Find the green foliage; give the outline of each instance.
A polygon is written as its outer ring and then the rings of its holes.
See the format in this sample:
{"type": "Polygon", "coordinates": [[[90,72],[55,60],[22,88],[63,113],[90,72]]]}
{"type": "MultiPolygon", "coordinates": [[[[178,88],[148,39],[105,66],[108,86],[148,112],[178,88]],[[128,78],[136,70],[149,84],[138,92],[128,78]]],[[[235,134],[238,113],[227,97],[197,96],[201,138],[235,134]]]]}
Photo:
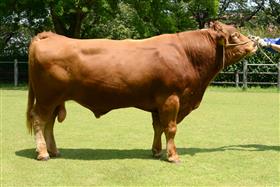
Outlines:
{"type": "Polygon", "coordinates": [[[140,34],[138,33],[136,29],[136,25],[139,27],[143,26],[143,23],[138,16],[136,11],[129,5],[128,4],[120,3],[117,8],[118,9],[116,14],[111,19],[103,20],[104,21],[99,20],[95,25],[95,27],[90,26],[85,28],[87,29],[85,33],[84,37],[91,38],[108,38],[115,39],[136,38],[140,38],[140,34]]]}
{"type": "Polygon", "coordinates": [[[191,0],[189,1],[188,2],[188,8],[190,12],[191,12],[198,24],[200,29],[204,27],[206,23],[217,16],[218,12],[219,4],[219,0],[191,0]]]}
{"type": "Polygon", "coordinates": [[[194,21],[189,19],[186,15],[186,4],[182,0],[178,3],[171,1],[128,1],[130,0],[121,2],[112,10],[112,6],[104,6],[100,9],[93,12],[88,18],[86,18],[85,22],[89,22],[94,24],[94,28],[91,23],[82,27],[82,37],[91,38],[111,38],[115,39],[132,38],[145,38],[153,36],[158,34],[165,33],[172,33],[192,28],[196,28],[196,25],[194,21]],[[94,13],[98,11],[107,12],[111,13],[104,17],[100,17],[100,16],[94,13]]]}
{"type": "Polygon", "coordinates": [[[25,0],[21,1],[11,0],[3,0],[0,4],[0,52],[1,50],[0,58],[17,58],[22,59],[27,58],[27,50],[29,42],[32,36],[39,32],[52,29],[52,24],[51,20],[48,15],[48,12],[45,8],[43,3],[39,0],[25,0]]]}

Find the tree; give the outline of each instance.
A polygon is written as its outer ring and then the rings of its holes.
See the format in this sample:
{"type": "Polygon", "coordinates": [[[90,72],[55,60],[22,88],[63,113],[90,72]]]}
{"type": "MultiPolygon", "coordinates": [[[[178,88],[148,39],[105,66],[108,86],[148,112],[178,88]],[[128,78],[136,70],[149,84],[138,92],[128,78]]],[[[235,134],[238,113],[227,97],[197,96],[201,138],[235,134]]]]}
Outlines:
{"type": "Polygon", "coordinates": [[[280,21],[280,0],[69,0],[65,1],[61,0],[0,0],[0,47],[4,52],[9,50],[15,52],[20,51],[19,46],[28,46],[28,42],[30,38],[39,32],[46,30],[52,30],[59,34],[76,38],[110,38],[114,39],[131,38],[144,38],[163,33],[170,33],[199,28],[203,28],[208,21],[212,19],[222,20],[227,23],[235,23],[236,25],[254,29],[264,27],[278,28],[280,21]]]}
{"type": "Polygon", "coordinates": [[[27,47],[32,35],[33,37],[34,33],[36,33],[41,31],[45,29],[51,29],[51,21],[48,17],[48,13],[40,1],[33,1],[32,5],[37,8],[33,8],[30,5],[31,0],[24,0],[20,1],[12,0],[1,0],[0,5],[1,12],[0,13],[0,38],[1,38],[0,42],[1,56],[12,56],[17,57],[22,56],[26,56],[27,47]]]}
{"type": "MultiPolygon", "coordinates": [[[[54,30],[59,34],[71,37],[78,38],[80,37],[81,31],[82,23],[86,16],[93,10],[100,10],[100,6],[103,6],[104,4],[102,0],[82,0],[84,1],[76,0],[69,0],[65,1],[61,0],[23,0],[19,1],[15,0],[3,0],[0,4],[1,11],[4,10],[1,15],[1,17],[7,17],[13,15],[17,20],[15,24],[19,25],[22,20],[28,20],[28,24],[31,26],[36,25],[40,27],[36,28],[32,28],[36,31],[41,31],[44,29],[45,23],[41,23],[47,21],[51,21],[54,30]]],[[[111,0],[112,2],[117,0],[111,0]]]]}
{"type": "Polygon", "coordinates": [[[185,2],[189,3],[188,4],[188,9],[192,14],[198,24],[200,29],[204,28],[206,23],[210,20],[216,18],[218,13],[219,5],[219,0],[190,0],[185,2]]]}
{"type": "Polygon", "coordinates": [[[85,18],[94,4],[94,0],[86,0],[82,1],[76,0],[70,0],[66,1],[60,0],[46,0],[45,3],[46,9],[49,9],[55,31],[59,34],[75,38],[80,38],[82,22],[85,18]]]}
{"type": "Polygon", "coordinates": [[[245,24],[255,18],[256,15],[263,10],[265,6],[266,0],[221,0],[220,2],[218,18],[235,24],[241,27],[245,26],[245,24]]]}

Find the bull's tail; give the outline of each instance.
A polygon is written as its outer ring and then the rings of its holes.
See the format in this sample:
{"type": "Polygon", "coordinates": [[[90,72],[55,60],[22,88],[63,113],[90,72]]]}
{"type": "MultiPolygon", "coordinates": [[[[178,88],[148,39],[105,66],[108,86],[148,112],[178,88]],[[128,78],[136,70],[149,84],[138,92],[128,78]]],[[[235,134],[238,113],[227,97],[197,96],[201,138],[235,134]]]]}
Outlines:
{"type": "Polygon", "coordinates": [[[32,124],[31,120],[32,116],[32,110],[34,106],[35,98],[34,92],[31,79],[31,67],[34,60],[34,56],[33,54],[34,48],[33,41],[34,43],[34,38],[37,38],[35,37],[34,37],[31,42],[29,46],[28,61],[28,80],[29,78],[28,85],[28,100],[27,104],[26,119],[26,125],[29,133],[32,134],[32,124]]]}

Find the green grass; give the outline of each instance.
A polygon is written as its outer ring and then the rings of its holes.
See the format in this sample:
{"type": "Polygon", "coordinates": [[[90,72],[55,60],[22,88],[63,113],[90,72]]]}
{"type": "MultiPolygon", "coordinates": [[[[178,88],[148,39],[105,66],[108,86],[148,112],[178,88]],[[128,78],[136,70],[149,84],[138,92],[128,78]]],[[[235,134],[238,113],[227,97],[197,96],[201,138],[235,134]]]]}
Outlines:
{"type": "Polygon", "coordinates": [[[61,124],[55,124],[55,135],[62,157],[44,162],[36,161],[34,137],[28,135],[25,126],[25,117],[27,90],[1,90],[1,186],[90,186],[97,185],[114,186],[118,185],[143,186],[173,186],[177,185],[184,186],[279,186],[279,156],[280,151],[279,134],[279,93],[273,89],[267,90],[255,89],[244,92],[232,88],[228,89],[211,87],[206,93],[200,107],[192,113],[179,125],[176,137],[176,143],[182,163],[178,165],[169,163],[164,160],[157,160],[152,158],[150,149],[152,144],[153,134],[150,114],[136,109],[129,109],[115,110],[97,120],[91,112],[73,102],[68,102],[66,106],[68,114],[65,121],[61,124]]]}

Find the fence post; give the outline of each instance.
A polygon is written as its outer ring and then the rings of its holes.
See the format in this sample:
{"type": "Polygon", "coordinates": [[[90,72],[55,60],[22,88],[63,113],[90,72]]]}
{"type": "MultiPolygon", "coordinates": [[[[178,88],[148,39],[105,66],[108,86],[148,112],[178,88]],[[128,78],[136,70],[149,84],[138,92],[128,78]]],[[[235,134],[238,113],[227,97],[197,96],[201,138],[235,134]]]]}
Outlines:
{"type": "Polygon", "coordinates": [[[280,60],[278,60],[277,69],[278,67],[278,78],[277,83],[278,91],[280,91],[280,60]]]}
{"type": "Polygon", "coordinates": [[[246,90],[247,88],[247,76],[248,68],[248,64],[247,60],[244,60],[243,63],[243,90],[246,90]]]}
{"type": "Polygon", "coordinates": [[[14,61],[14,85],[15,87],[18,86],[18,61],[16,58],[14,61]]]}
{"type": "Polygon", "coordinates": [[[237,69],[235,72],[235,85],[237,89],[239,86],[239,73],[237,69]]]}

